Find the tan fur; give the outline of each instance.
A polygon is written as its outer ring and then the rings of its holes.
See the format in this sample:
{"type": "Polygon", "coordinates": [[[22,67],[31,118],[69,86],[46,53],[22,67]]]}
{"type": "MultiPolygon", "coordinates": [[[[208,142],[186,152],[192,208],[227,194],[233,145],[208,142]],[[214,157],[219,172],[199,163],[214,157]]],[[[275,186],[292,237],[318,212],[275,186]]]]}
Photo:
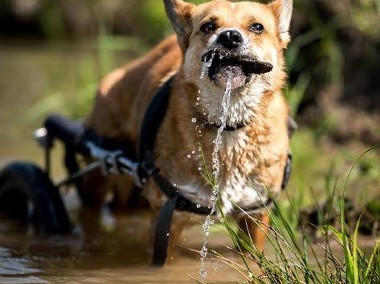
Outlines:
{"type": "MultiPolygon", "coordinates": [[[[230,213],[232,204],[228,204],[228,198],[233,198],[235,185],[243,189],[249,185],[249,179],[255,184],[263,185],[274,194],[280,192],[286,159],[289,149],[287,129],[288,107],[282,95],[285,79],[283,51],[289,40],[287,29],[290,19],[292,5],[290,0],[278,0],[268,5],[250,2],[241,2],[233,3],[221,0],[210,2],[196,6],[180,0],[165,0],[166,10],[177,34],[166,39],[143,57],[109,74],[100,84],[93,109],[86,122],[87,126],[102,136],[128,142],[136,147],[140,128],[145,111],[152,97],[166,78],[178,71],[173,83],[169,107],[158,134],[155,149],[157,156],[156,162],[165,176],[178,186],[181,193],[197,202],[208,205],[211,189],[200,173],[199,167],[204,167],[197,148],[201,147],[208,169],[211,169],[211,158],[216,132],[215,128],[204,126],[202,122],[217,122],[224,90],[217,86],[207,78],[201,79],[202,66],[201,57],[204,53],[213,35],[204,35],[199,30],[202,24],[210,18],[217,21],[219,29],[235,28],[242,32],[247,42],[247,52],[256,54],[260,60],[272,62],[274,69],[266,74],[254,75],[248,84],[232,91],[232,103],[235,107],[227,121],[231,126],[241,121],[248,125],[243,128],[235,131],[224,133],[224,141],[220,153],[221,168],[220,185],[231,189],[225,191],[221,201],[226,202],[226,210],[230,213]],[[264,24],[265,32],[259,35],[246,31],[254,21],[264,24]],[[196,193],[189,193],[187,188],[192,188],[196,193]],[[242,103],[243,109],[238,108],[242,100],[247,100],[242,103]],[[195,117],[197,123],[193,123],[195,117]]],[[[125,206],[133,187],[132,181],[129,177],[106,178],[95,172],[86,177],[85,189],[90,205],[100,208],[107,191],[112,187],[118,191],[120,208],[125,206]]],[[[151,180],[144,189],[144,193],[151,206],[154,217],[166,199],[151,180]]],[[[189,214],[176,212],[172,227],[178,237],[182,228],[189,219],[189,214]]],[[[250,224],[250,232],[257,235],[253,239],[262,238],[254,225],[250,224]]],[[[242,190],[238,203],[243,206],[248,205],[242,190]]],[[[269,221],[263,217],[265,224],[269,221]]]]}

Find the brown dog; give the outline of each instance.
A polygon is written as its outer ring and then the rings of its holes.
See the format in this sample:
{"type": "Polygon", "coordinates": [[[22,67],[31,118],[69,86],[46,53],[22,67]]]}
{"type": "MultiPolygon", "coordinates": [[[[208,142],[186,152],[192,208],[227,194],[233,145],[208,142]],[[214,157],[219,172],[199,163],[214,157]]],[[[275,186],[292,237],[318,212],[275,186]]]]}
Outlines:
{"type": "MultiPolygon", "coordinates": [[[[248,230],[259,249],[263,248],[268,216],[264,211],[256,216],[263,224],[261,229],[242,214],[236,214],[238,207],[248,208],[256,206],[267,200],[269,195],[280,192],[289,148],[288,128],[288,107],[282,95],[285,79],[283,51],[290,40],[288,31],[292,12],[292,0],[277,0],[267,5],[253,2],[234,2],[219,0],[197,5],[178,0],[164,0],[165,9],[177,35],[166,39],[143,57],[109,74],[100,84],[93,110],[87,121],[87,126],[103,137],[122,142],[128,152],[136,152],[140,128],[148,105],[160,86],[173,75],[169,105],[158,132],[154,148],[156,163],[162,174],[176,186],[181,194],[193,202],[209,207],[212,188],[201,174],[212,168],[211,157],[215,146],[214,141],[220,121],[223,96],[227,87],[232,89],[231,98],[222,145],[219,152],[221,169],[218,181],[221,189],[219,196],[222,208],[226,214],[236,216],[243,229],[248,230]],[[200,147],[202,155],[197,151],[200,147]],[[202,156],[206,159],[205,165],[202,156]]],[[[119,207],[126,206],[133,188],[133,180],[127,176],[105,177],[95,171],[85,178],[86,201],[97,208],[101,206],[108,191],[113,190],[119,207]]],[[[166,198],[152,181],[148,181],[144,187],[144,194],[150,205],[155,219],[166,198]]],[[[175,243],[181,231],[189,222],[193,213],[175,212],[172,225],[171,242],[175,243]]]]}

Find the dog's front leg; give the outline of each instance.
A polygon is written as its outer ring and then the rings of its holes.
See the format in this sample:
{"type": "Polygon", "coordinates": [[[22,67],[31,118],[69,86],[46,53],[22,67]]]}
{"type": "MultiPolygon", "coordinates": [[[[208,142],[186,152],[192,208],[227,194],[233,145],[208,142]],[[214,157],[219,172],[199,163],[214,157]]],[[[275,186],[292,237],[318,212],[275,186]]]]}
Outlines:
{"type": "Polygon", "coordinates": [[[269,213],[267,210],[262,212],[251,216],[250,217],[246,216],[241,217],[238,224],[241,230],[251,239],[253,244],[257,249],[260,253],[264,250],[266,237],[268,232],[270,222],[269,213]]]}

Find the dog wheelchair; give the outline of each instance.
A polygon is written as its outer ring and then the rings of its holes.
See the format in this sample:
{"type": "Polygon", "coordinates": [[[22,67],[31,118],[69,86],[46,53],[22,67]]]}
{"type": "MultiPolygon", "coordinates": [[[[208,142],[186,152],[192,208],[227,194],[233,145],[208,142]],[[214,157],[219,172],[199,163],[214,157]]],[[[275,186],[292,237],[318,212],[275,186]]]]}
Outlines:
{"type": "MultiPolygon", "coordinates": [[[[35,133],[35,137],[44,152],[45,163],[44,170],[32,162],[12,162],[4,166],[0,173],[0,210],[23,221],[31,222],[36,231],[51,234],[71,234],[73,227],[59,192],[60,188],[67,185],[75,185],[79,197],[83,201],[82,179],[85,174],[99,167],[105,175],[120,175],[125,174],[133,176],[136,186],[141,186],[141,179],[138,173],[139,164],[127,158],[122,150],[110,150],[99,146],[93,135],[88,135],[88,131],[82,123],[70,120],[62,115],[54,114],[47,117],[42,128],[38,129],[35,133]],[[64,146],[64,153],[63,162],[69,176],[54,185],[50,176],[51,168],[51,150],[58,139],[64,146]],[[83,167],[79,166],[77,159],[78,154],[94,161],[83,167]]],[[[155,262],[163,265],[167,253],[155,262]]]]}
{"type": "MultiPolygon", "coordinates": [[[[73,121],[61,115],[55,114],[47,117],[43,128],[38,129],[35,133],[35,137],[45,154],[45,168],[43,169],[31,162],[13,162],[6,165],[0,172],[0,210],[4,211],[23,220],[31,221],[35,226],[36,230],[45,232],[49,234],[63,234],[71,232],[72,226],[60,195],[59,188],[66,185],[75,184],[79,196],[83,202],[82,179],[84,174],[96,168],[101,168],[104,174],[129,174],[137,177],[137,164],[123,157],[122,152],[117,150],[112,151],[100,147],[92,140],[85,137],[86,129],[82,123],[73,121]],[[51,160],[51,151],[56,139],[64,144],[64,163],[69,175],[61,182],[54,184],[50,176],[51,160]],[[77,160],[76,154],[80,154],[90,158],[95,161],[81,169],[77,160]]],[[[140,180],[136,179],[137,185],[140,180]]]]}

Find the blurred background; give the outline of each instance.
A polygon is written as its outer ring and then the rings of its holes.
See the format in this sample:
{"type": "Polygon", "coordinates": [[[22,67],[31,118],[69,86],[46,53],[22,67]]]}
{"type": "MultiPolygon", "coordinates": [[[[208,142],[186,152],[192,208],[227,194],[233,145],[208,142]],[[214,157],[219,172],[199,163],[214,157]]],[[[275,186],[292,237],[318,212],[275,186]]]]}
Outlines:
{"type": "MultiPolygon", "coordinates": [[[[380,48],[380,0],[295,0],[295,7],[291,32],[293,39],[286,53],[289,78],[285,94],[299,127],[292,139],[293,169],[291,180],[281,199],[282,216],[294,232],[305,232],[299,228],[298,220],[315,224],[324,219],[335,225],[339,219],[339,195],[348,196],[352,202],[345,202],[350,212],[344,216],[347,222],[356,225],[359,215],[361,219],[360,232],[379,236],[380,224],[380,48]],[[324,203],[328,196],[334,202],[324,203]]],[[[98,82],[109,71],[143,54],[172,31],[160,0],[0,0],[0,168],[7,162],[18,160],[31,160],[43,166],[43,154],[32,137],[34,130],[42,125],[46,116],[53,112],[62,113],[74,119],[83,118],[89,112],[98,82]]],[[[187,250],[174,266],[154,271],[149,267],[135,267],[136,263],[147,263],[146,245],[149,220],[132,216],[121,218],[102,220],[109,225],[108,230],[74,234],[69,236],[46,238],[33,235],[30,229],[2,218],[0,222],[0,283],[76,283],[143,283],[155,283],[159,278],[166,283],[178,283],[178,279],[187,275],[197,275],[199,268],[199,256],[185,257],[190,254],[187,250]],[[112,233],[108,231],[114,225],[112,233]]],[[[219,263],[209,273],[224,281],[236,282],[237,272],[219,263]]],[[[204,237],[199,227],[187,232],[182,245],[198,250],[204,237]]],[[[54,177],[59,180],[64,174],[61,165],[61,148],[56,146],[53,162],[54,177]]],[[[232,260],[240,257],[225,250],[225,235],[212,236],[213,245],[230,255],[232,260]]],[[[374,241],[371,237],[366,243],[366,247],[374,247],[374,241]]],[[[334,258],[341,255],[340,250],[333,246],[334,258]]],[[[315,227],[311,225],[310,234],[316,235],[315,227]]],[[[322,251],[326,258],[331,256],[322,251]]],[[[195,3],[203,1],[188,0],[195,3]]]]}
{"type": "MultiPolygon", "coordinates": [[[[306,206],[315,202],[316,196],[327,195],[338,189],[345,190],[357,203],[362,204],[380,195],[380,148],[369,149],[380,142],[380,81],[379,77],[380,57],[380,2],[376,0],[295,0],[295,12],[291,32],[293,40],[287,52],[287,61],[289,73],[289,84],[285,92],[299,127],[292,141],[294,160],[294,171],[287,193],[300,206],[306,206]],[[370,150],[361,158],[361,153],[370,150]]],[[[142,54],[172,31],[164,12],[162,1],[148,0],[0,0],[0,164],[17,159],[31,159],[41,163],[42,155],[32,137],[33,131],[42,124],[44,117],[51,112],[61,112],[73,118],[83,118],[89,111],[97,84],[104,74],[142,54]]]]}

